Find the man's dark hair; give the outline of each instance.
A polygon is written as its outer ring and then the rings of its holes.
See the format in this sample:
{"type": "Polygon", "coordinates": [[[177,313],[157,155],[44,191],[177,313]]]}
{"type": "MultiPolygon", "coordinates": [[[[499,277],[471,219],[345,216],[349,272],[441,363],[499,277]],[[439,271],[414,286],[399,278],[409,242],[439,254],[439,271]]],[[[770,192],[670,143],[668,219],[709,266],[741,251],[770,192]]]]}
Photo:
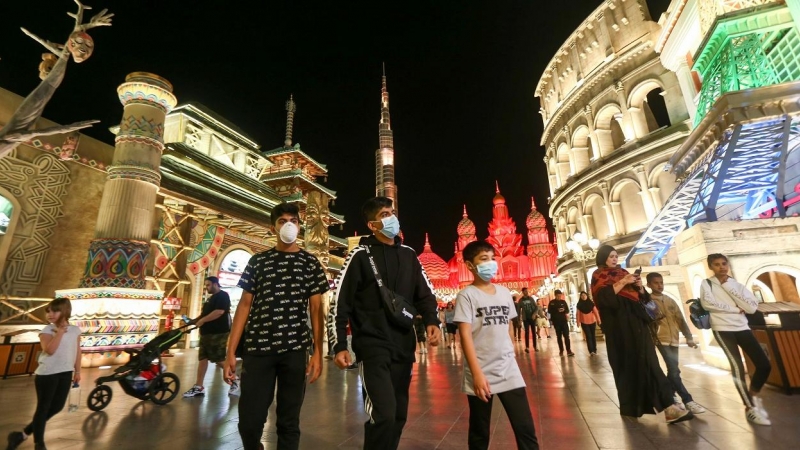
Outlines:
{"type": "Polygon", "coordinates": [[[288,214],[300,220],[299,212],[300,214],[299,208],[296,204],[283,202],[275,206],[271,211],[270,216],[271,224],[275,225],[278,219],[285,214],[288,214]]]}
{"type": "Polygon", "coordinates": [[[707,264],[709,268],[710,268],[713,262],[719,259],[724,259],[727,263],[728,259],[725,255],[719,253],[715,253],[713,254],[709,254],[707,257],[707,264]]]}
{"type": "Polygon", "coordinates": [[[474,241],[466,245],[463,251],[463,257],[464,261],[468,261],[474,264],[473,259],[479,255],[480,253],[485,251],[494,253],[494,247],[490,244],[484,241],[474,241]]]}
{"type": "Polygon", "coordinates": [[[523,293],[524,291],[528,291],[528,288],[527,287],[523,287],[522,289],[523,293]]]}
{"type": "Polygon", "coordinates": [[[219,285],[219,278],[214,276],[210,276],[205,278],[205,281],[209,281],[213,284],[219,285]]]}
{"type": "Polygon", "coordinates": [[[560,289],[556,289],[554,292],[554,293],[555,296],[559,295],[563,295],[563,293],[560,289]]]}
{"type": "Polygon", "coordinates": [[[648,283],[651,283],[654,279],[659,278],[663,279],[663,277],[660,273],[656,272],[652,272],[647,274],[646,279],[648,283]]]}
{"type": "Polygon", "coordinates": [[[382,209],[386,207],[391,208],[393,207],[393,201],[386,197],[373,197],[365,202],[362,207],[362,214],[366,222],[375,221],[375,217],[378,212],[382,209]]]}

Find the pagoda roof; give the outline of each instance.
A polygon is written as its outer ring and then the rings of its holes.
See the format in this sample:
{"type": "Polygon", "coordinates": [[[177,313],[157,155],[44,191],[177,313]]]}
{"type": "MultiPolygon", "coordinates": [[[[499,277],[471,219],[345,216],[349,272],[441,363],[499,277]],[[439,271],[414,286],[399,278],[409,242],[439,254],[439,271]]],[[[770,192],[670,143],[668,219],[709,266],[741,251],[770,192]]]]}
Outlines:
{"type": "Polygon", "coordinates": [[[276,172],[263,174],[258,178],[262,182],[267,182],[288,179],[299,178],[311,186],[325,193],[333,199],[336,199],[336,192],[323,186],[310,178],[309,176],[304,173],[302,169],[292,169],[276,172]]]}
{"type": "Polygon", "coordinates": [[[299,143],[290,148],[283,147],[279,147],[275,149],[263,152],[262,151],[262,156],[269,159],[278,156],[295,154],[295,156],[300,158],[303,162],[316,168],[318,172],[313,175],[326,175],[328,172],[326,165],[320,163],[300,149],[299,143]]]}
{"type": "Polygon", "coordinates": [[[178,106],[171,111],[170,115],[178,113],[183,113],[197,120],[212,129],[232,139],[246,148],[258,152],[260,147],[253,138],[248,135],[239,127],[204,105],[198,102],[189,102],[178,106]]]}

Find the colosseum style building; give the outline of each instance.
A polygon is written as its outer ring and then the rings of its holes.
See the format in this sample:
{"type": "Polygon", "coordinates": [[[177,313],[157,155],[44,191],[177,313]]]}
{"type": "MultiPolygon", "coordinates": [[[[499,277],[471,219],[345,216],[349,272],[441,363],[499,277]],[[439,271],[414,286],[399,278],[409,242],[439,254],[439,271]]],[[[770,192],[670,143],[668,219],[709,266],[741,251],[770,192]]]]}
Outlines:
{"type": "MultiPolygon", "coordinates": [[[[616,247],[628,267],[643,266],[645,271],[664,275],[667,295],[679,303],[699,295],[700,285],[711,275],[704,262],[708,253],[727,254],[734,275],[762,301],[751,325],[757,338],[772,357],[773,371],[768,383],[788,389],[800,387],[800,378],[792,369],[800,366],[800,354],[795,343],[800,337],[800,263],[800,129],[800,0],[673,0],[656,24],[650,17],[645,0],[609,0],[596,9],[564,43],[543,74],[536,90],[545,127],[542,139],[551,190],[550,214],[556,224],[561,279],[573,300],[594,268],[593,251],[586,244],[608,243],[616,247]]],[[[707,363],[727,369],[729,365],[709,330],[694,330],[707,363]]]]}
{"type": "MultiPolygon", "coordinates": [[[[591,249],[584,245],[586,252],[571,251],[576,233],[586,241],[593,238],[616,247],[621,255],[627,253],[676,188],[675,176],[663,171],[669,160],[691,130],[691,116],[676,74],[664,67],[654,49],[661,29],[651,18],[645,1],[605,1],[570,35],[549,63],[537,86],[535,95],[540,100],[544,131],[540,143],[547,149],[545,158],[551,193],[549,212],[556,228],[559,253],[558,272],[570,299],[576,302],[579,291],[587,290],[585,283],[594,265],[591,249]],[[586,255],[587,274],[578,259],[586,255]]],[[[665,277],[670,289],[677,290],[679,285],[679,270],[665,277]]]]}

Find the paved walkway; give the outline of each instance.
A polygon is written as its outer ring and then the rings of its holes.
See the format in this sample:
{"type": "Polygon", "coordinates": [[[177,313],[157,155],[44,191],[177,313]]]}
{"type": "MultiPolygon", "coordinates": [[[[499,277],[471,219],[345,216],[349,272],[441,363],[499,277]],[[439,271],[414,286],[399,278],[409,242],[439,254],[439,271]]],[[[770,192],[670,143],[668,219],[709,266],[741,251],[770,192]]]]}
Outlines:
{"type": "MultiPolygon", "coordinates": [[[[683,379],[696,400],[710,410],[691,421],[675,425],[665,425],[663,414],[635,419],[621,417],[618,412],[616,390],[601,340],[598,357],[589,357],[580,335],[573,334],[575,358],[559,357],[555,339],[550,339],[548,351],[526,354],[518,348],[518,360],[528,384],[528,392],[541,448],[545,450],[568,449],[736,449],[798,449],[800,444],[800,403],[797,397],[787,396],[770,386],[763,391],[764,402],[773,421],[773,427],[753,427],[746,422],[741,404],[728,372],[705,366],[697,351],[682,347],[683,379]]],[[[111,403],[103,412],[91,413],[84,405],[75,413],[62,412],[48,423],[46,442],[49,450],[108,449],[182,450],[187,449],[239,449],[237,398],[229,398],[218,372],[208,370],[206,398],[177,398],[167,406],[158,406],[126,396],[117,384],[111,403]]],[[[468,404],[460,390],[461,354],[441,347],[424,356],[415,366],[411,392],[410,418],[403,435],[400,449],[467,449],[468,404]]],[[[301,448],[314,450],[341,449],[361,449],[364,415],[357,371],[341,372],[328,361],[320,380],[308,388],[301,419],[301,448]]],[[[35,392],[31,376],[0,380],[0,437],[20,428],[30,419],[35,407],[35,392]]],[[[491,449],[515,449],[513,434],[500,404],[495,402],[491,449]]],[[[192,386],[196,364],[196,350],[166,360],[170,371],[177,373],[182,380],[181,393],[192,386]]],[[[87,395],[94,379],[110,370],[84,369],[83,396],[87,395]]],[[[271,414],[265,438],[269,449],[275,449],[274,418],[271,414]]],[[[29,440],[20,449],[34,448],[29,440]]]]}

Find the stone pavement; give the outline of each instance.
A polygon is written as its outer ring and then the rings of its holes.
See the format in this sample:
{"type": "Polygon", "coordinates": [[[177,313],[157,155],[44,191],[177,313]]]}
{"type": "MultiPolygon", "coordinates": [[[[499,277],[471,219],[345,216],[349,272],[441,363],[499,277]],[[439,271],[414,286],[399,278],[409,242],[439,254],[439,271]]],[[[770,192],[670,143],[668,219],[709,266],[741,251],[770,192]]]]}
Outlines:
{"type": "MultiPolygon", "coordinates": [[[[559,357],[555,338],[545,341],[549,350],[526,354],[518,344],[518,360],[528,384],[528,394],[542,450],[573,449],[736,449],[800,449],[800,401],[768,386],[763,393],[764,402],[774,424],[770,427],[749,426],[728,372],[704,365],[698,351],[681,347],[682,376],[689,391],[709,411],[688,422],[667,426],[663,414],[634,419],[619,416],[616,391],[602,340],[598,344],[600,355],[590,358],[580,334],[572,334],[575,358],[559,357]]],[[[177,399],[163,407],[125,395],[118,385],[112,385],[114,395],[108,408],[94,414],[83,405],[77,412],[62,412],[49,421],[45,440],[49,450],[112,449],[180,450],[185,449],[239,449],[237,398],[230,398],[218,371],[208,370],[206,398],[177,399]]],[[[409,417],[400,449],[467,449],[468,403],[460,392],[461,354],[441,347],[419,357],[420,362],[414,366],[409,417]]],[[[321,379],[308,387],[301,419],[301,449],[362,449],[364,415],[357,371],[340,371],[327,360],[321,379]]],[[[0,380],[0,437],[27,424],[35,409],[33,378],[25,376],[0,380]]],[[[513,434],[499,402],[494,402],[491,449],[515,449],[513,434]]],[[[197,350],[187,350],[184,354],[165,359],[168,369],[181,377],[181,393],[192,386],[196,364],[197,350]]],[[[91,381],[110,370],[84,369],[82,394],[85,398],[93,385],[91,381]]],[[[266,449],[276,449],[274,403],[265,433],[266,449]]],[[[32,438],[19,449],[33,449],[32,438]]]]}

